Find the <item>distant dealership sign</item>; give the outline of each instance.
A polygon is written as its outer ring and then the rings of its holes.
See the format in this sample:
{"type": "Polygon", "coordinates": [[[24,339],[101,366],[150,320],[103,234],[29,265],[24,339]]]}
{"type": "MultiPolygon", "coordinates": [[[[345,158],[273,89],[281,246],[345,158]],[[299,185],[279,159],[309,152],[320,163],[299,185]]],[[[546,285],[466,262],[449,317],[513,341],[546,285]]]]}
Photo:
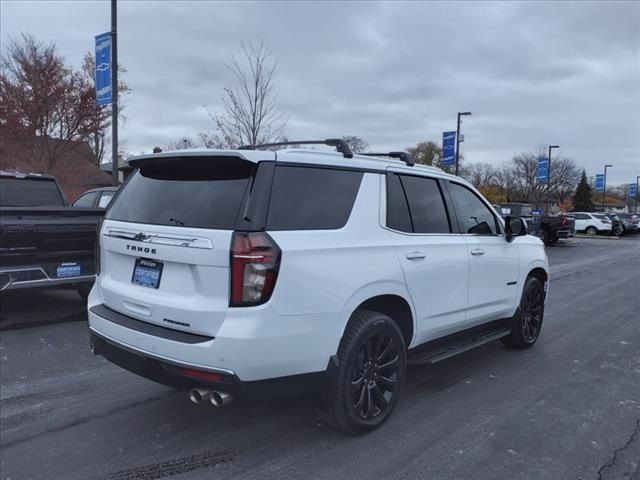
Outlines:
{"type": "Polygon", "coordinates": [[[449,132],[443,132],[442,162],[442,165],[455,165],[455,151],[456,131],[451,131],[449,132]]]}
{"type": "Polygon", "coordinates": [[[103,105],[110,104],[112,100],[111,69],[111,33],[107,32],[99,35],[95,37],[95,77],[96,99],[97,105],[103,105]]]}
{"type": "Polygon", "coordinates": [[[633,184],[629,184],[628,195],[631,198],[633,198],[637,196],[637,183],[631,183],[633,184]]]}
{"type": "Polygon", "coordinates": [[[548,183],[548,159],[544,157],[540,157],[537,161],[537,174],[536,176],[539,183],[548,183]]]}
{"type": "Polygon", "coordinates": [[[595,177],[595,188],[596,192],[603,192],[604,190],[604,174],[597,174],[595,177]]]}

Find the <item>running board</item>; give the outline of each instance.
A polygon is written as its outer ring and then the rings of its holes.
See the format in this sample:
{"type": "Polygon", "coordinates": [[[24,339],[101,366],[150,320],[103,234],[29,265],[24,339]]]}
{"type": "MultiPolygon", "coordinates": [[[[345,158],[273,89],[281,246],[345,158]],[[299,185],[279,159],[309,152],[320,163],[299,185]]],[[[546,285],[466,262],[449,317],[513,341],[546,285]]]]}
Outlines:
{"type": "Polygon", "coordinates": [[[410,355],[408,359],[408,365],[421,365],[434,364],[462,353],[509,335],[511,330],[507,328],[485,332],[479,335],[467,337],[447,345],[442,345],[429,349],[430,348],[421,349],[410,355]]]}

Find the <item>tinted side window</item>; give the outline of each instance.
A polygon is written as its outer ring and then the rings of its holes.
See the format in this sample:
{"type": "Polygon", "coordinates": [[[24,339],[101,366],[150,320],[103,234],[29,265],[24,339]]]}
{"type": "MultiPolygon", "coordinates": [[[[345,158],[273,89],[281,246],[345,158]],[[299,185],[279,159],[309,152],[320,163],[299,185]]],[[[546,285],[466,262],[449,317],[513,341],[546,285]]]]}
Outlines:
{"type": "Polygon", "coordinates": [[[275,172],[267,220],[267,228],[271,230],[332,229],[338,229],[345,225],[351,212],[363,176],[361,172],[323,168],[297,167],[278,165],[275,172]]]}
{"type": "Polygon", "coordinates": [[[387,174],[387,226],[392,229],[404,232],[413,232],[413,228],[410,217],[409,210],[405,194],[398,174],[387,174]]]}
{"type": "Polygon", "coordinates": [[[97,192],[94,192],[83,195],[76,200],[73,204],[74,207],[92,207],[94,202],[97,195],[97,192]]]}
{"type": "Polygon", "coordinates": [[[415,176],[401,175],[401,179],[409,206],[413,227],[415,233],[450,233],[450,227],[448,218],[442,195],[436,179],[415,176]]]}
{"type": "Polygon", "coordinates": [[[454,183],[450,183],[449,189],[456,205],[456,210],[462,222],[463,233],[479,234],[483,234],[487,235],[496,234],[497,230],[496,220],[493,214],[477,195],[467,188],[459,184],[454,183]]]}
{"type": "Polygon", "coordinates": [[[578,220],[587,220],[591,218],[588,215],[579,213],[575,213],[577,214],[573,214],[573,217],[578,220]]]}

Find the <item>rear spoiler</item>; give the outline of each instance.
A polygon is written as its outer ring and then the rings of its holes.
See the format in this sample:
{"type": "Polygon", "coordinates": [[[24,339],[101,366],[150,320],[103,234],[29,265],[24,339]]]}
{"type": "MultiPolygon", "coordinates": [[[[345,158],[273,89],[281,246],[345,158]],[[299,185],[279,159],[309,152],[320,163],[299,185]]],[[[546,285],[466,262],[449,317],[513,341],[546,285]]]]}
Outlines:
{"type": "Polygon", "coordinates": [[[128,164],[134,168],[143,168],[152,165],[157,165],[176,162],[183,162],[187,163],[191,160],[200,160],[208,158],[213,162],[224,160],[228,161],[239,160],[254,163],[261,161],[274,161],[276,158],[275,152],[269,151],[255,151],[247,150],[243,151],[233,150],[203,150],[183,150],[163,152],[155,154],[149,154],[133,157],[128,160],[128,164]]]}

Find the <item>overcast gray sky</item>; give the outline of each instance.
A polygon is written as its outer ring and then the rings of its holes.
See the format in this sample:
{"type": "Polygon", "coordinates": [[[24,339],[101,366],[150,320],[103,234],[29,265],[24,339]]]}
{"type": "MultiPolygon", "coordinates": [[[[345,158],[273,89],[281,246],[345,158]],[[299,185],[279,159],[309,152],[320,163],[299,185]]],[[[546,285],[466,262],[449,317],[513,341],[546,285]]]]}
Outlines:
{"type": "MultiPolygon", "coordinates": [[[[558,154],[572,158],[591,175],[601,172],[604,162],[615,165],[608,172],[608,184],[631,183],[640,172],[640,2],[403,2],[376,3],[362,2],[163,2],[119,1],[119,59],[127,69],[126,80],[135,91],[125,99],[127,120],[119,132],[128,152],[138,153],[214,127],[203,105],[214,111],[220,108],[223,87],[232,80],[223,62],[245,42],[265,41],[279,61],[278,89],[281,108],[289,117],[286,135],[295,140],[350,135],[362,136],[373,148],[396,150],[426,139],[441,142],[441,131],[455,130],[456,111],[473,111],[463,124],[465,140],[461,150],[467,160],[498,164],[523,151],[535,151],[550,143],[562,145],[558,154]]],[[[1,1],[1,37],[3,44],[9,36],[28,31],[43,41],[55,41],[66,61],[79,67],[84,53],[93,50],[94,35],[110,30],[109,1],[1,1]]]]}

